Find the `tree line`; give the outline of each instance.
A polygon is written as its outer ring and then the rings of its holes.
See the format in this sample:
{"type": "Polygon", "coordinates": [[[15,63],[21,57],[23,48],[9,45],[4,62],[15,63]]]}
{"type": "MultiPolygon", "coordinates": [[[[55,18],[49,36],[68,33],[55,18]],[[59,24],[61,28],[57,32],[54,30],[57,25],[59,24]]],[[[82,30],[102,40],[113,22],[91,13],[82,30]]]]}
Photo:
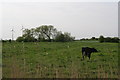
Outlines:
{"type": "MultiPolygon", "coordinates": [[[[28,29],[24,29],[22,32],[22,36],[20,36],[15,40],[13,41],[22,42],[64,42],[75,41],[75,37],[71,36],[71,34],[67,32],[62,33],[64,32],[61,31],[59,31],[55,28],[53,27],[55,26],[50,25],[41,25],[41,26],[34,28],[28,29]]],[[[99,41],[101,43],[106,42],[110,42],[119,43],[120,39],[117,37],[112,38],[110,37],[106,37],[105,39],[105,37],[101,35],[99,38],[93,37],[89,39],[87,38],[83,38],[77,41],[94,41],[92,40],[97,41],[99,41]]],[[[8,40],[2,40],[2,42],[11,42],[12,40],[10,39],[8,40]]]]}
{"type": "Polygon", "coordinates": [[[95,40],[99,40],[99,38],[93,37],[89,39],[87,38],[83,38],[79,40],[82,41],[90,41],[93,40],[91,41],[95,40]]]}
{"type": "Polygon", "coordinates": [[[105,39],[105,37],[101,35],[99,38],[99,41],[100,43],[107,42],[119,43],[120,39],[117,37],[112,38],[110,37],[106,37],[105,39]]]}
{"type": "Polygon", "coordinates": [[[43,25],[36,28],[26,29],[23,30],[23,35],[17,38],[16,41],[20,42],[24,41],[22,42],[46,42],[44,41],[53,42],[54,41],[59,42],[63,42],[74,41],[75,39],[75,37],[72,37],[70,33],[66,32],[63,33],[62,31],[58,31],[55,27],[54,29],[54,26],[50,25],[43,25]]]}
{"type": "Polygon", "coordinates": [[[101,43],[106,42],[119,43],[120,39],[117,37],[112,37],[114,38],[110,37],[106,37],[105,39],[105,37],[101,35],[99,38],[97,38],[93,37],[89,39],[87,38],[83,38],[79,40],[82,41],[99,41],[101,43]]]}

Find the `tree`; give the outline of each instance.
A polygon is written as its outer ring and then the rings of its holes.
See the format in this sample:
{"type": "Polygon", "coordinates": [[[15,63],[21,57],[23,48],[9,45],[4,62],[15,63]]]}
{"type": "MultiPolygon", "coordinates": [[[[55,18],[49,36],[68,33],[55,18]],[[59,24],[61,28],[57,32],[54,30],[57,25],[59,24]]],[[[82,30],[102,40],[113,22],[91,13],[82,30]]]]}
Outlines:
{"type": "Polygon", "coordinates": [[[65,41],[64,37],[65,39],[64,34],[60,34],[60,35],[56,37],[56,41],[59,42],[65,42],[65,41]]]}
{"type": "Polygon", "coordinates": [[[22,37],[24,38],[24,42],[32,42],[36,41],[35,37],[33,35],[33,31],[28,29],[25,29],[23,32],[23,36],[22,37]]]}
{"type": "Polygon", "coordinates": [[[20,42],[24,41],[24,38],[23,37],[19,37],[15,40],[18,42],[20,42]]]}
{"type": "Polygon", "coordinates": [[[54,26],[50,25],[43,25],[41,26],[40,26],[36,28],[29,29],[25,29],[24,28],[22,37],[18,37],[17,40],[18,41],[30,42],[39,41],[39,42],[42,41],[50,41],[48,42],[55,41],[63,41],[61,42],[65,41],[67,42],[68,41],[72,41],[76,38],[74,37],[72,37],[70,33],[66,32],[64,34],[60,31],[57,31],[56,27],[55,29],[54,26]]]}
{"type": "Polygon", "coordinates": [[[97,38],[93,37],[92,36],[91,40],[95,40],[97,38]]]}
{"type": "Polygon", "coordinates": [[[33,28],[31,29],[30,30],[31,37],[35,37],[35,28],[33,28]]]}
{"type": "Polygon", "coordinates": [[[10,43],[14,40],[9,39],[8,42],[10,42],[10,43]]]}
{"type": "Polygon", "coordinates": [[[101,36],[100,35],[99,42],[112,42],[119,43],[119,38],[118,37],[114,37],[114,38],[109,37],[103,38],[105,37],[101,36]]]}
{"type": "Polygon", "coordinates": [[[38,39],[36,40],[40,42],[41,41],[45,41],[45,38],[43,34],[42,35],[41,27],[37,27],[35,30],[35,37],[38,39]]]}
{"type": "Polygon", "coordinates": [[[25,29],[24,31],[23,29],[23,37],[31,37],[32,35],[30,30],[29,29],[25,29]]]}
{"type": "Polygon", "coordinates": [[[95,38],[95,40],[99,40],[99,38],[95,38]]]}
{"type": "Polygon", "coordinates": [[[70,33],[66,32],[65,31],[64,36],[66,42],[68,41],[72,41],[76,38],[74,37],[72,37],[70,33]]]}
{"type": "Polygon", "coordinates": [[[105,38],[104,37],[104,42],[112,42],[112,39],[109,37],[105,38]]]}
{"type": "Polygon", "coordinates": [[[83,40],[84,42],[85,38],[83,38],[79,40],[83,41],[81,40],[83,40]]]}
{"type": "Polygon", "coordinates": [[[61,31],[58,31],[55,37],[55,41],[60,42],[64,42],[64,36],[61,31]]]}
{"type": "Polygon", "coordinates": [[[66,32],[63,34],[63,33],[59,31],[56,36],[55,41],[60,42],[65,42],[72,41],[76,38],[70,36],[72,35],[71,34],[66,32]]]}
{"type": "Polygon", "coordinates": [[[48,25],[42,25],[41,27],[40,25],[41,33],[44,37],[48,39],[49,42],[51,42],[52,35],[53,35],[55,30],[57,30],[51,25],[46,26],[48,25]]]}
{"type": "Polygon", "coordinates": [[[119,43],[119,38],[117,37],[115,37],[111,39],[112,42],[119,43]]]}
{"type": "Polygon", "coordinates": [[[101,35],[99,38],[99,42],[101,43],[104,42],[104,37],[101,35]]]}

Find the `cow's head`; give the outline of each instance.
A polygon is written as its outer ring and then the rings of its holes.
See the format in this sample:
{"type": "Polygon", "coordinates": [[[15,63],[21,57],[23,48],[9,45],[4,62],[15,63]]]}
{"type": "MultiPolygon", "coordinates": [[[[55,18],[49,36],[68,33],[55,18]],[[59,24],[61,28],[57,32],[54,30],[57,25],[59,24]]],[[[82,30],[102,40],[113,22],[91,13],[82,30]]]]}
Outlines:
{"type": "Polygon", "coordinates": [[[91,48],[92,52],[98,52],[95,48],[91,48]]]}

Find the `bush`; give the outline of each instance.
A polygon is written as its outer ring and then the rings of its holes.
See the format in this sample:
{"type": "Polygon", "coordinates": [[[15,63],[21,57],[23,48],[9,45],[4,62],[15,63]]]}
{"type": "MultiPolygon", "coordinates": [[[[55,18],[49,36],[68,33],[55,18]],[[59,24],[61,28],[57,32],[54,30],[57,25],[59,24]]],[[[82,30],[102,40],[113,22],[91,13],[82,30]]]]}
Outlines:
{"type": "Polygon", "coordinates": [[[70,33],[64,33],[64,34],[59,32],[56,36],[55,39],[55,41],[60,42],[67,42],[72,41],[76,38],[70,36],[70,33]]]}
{"type": "Polygon", "coordinates": [[[2,40],[2,42],[7,42],[7,40],[2,40]]]}
{"type": "Polygon", "coordinates": [[[65,40],[64,34],[59,34],[61,35],[57,35],[55,39],[55,41],[60,42],[64,42],[65,40]]]}
{"type": "Polygon", "coordinates": [[[105,38],[104,37],[104,42],[112,42],[112,39],[109,37],[105,38]]]}
{"type": "Polygon", "coordinates": [[[93,37],[92,36],[91,40],[95,40],[97,38],[93,37]]]}
{"type": "Polygon", "coordinates": [[[19,37],[15,40],[18,42],[23,42],[21,41],[26,42],[36,42],[38,40],[33,37],[19,37]]]}
{"type": "Polygon", "coordinates": [[[85,40],[87,39],[83,38],[79,40],[83,41],[82,40],[84,41],[85,40]]]}
{"type": "Polygon", "coordinates": [[[99,42],[101,43],[104,42],[104,37],[101,35],[99,38],[99,42]]]}
{"type": "Polygon", "coordinates": [[[36,42],[38,40],[33,37],[25,37],[24,40],[24,42],[36,42]]]}
{"type": "Polygon", "coordinates": [[[24,41],[24,38],[23,37],[19,37],[15,40],[18,42],[20,42],[24,41]]]}
{"type": "Polygon", "coordinates": [[[111,39],[112,42],[119,43],[119,38],[115,37],[111,39]]]}

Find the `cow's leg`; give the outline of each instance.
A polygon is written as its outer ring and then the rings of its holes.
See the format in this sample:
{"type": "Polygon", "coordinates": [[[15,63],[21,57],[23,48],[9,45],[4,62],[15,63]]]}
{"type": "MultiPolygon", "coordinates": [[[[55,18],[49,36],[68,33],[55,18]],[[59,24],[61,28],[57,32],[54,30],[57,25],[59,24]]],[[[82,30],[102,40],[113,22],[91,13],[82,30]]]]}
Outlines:
{"type": "Polygon", "coordinates": [[[84,55],[82,55],[83,61],[84,59],[84,55]]]}
{"type": "Polygon", "coordinates": [[[90,61],[91,54],[91,52],[88,56],[90,61]]]}
{"type": "Polygon", "coordinates": [[[85,52],[82,52],[82,57],[84,61],[85,52]]]}

